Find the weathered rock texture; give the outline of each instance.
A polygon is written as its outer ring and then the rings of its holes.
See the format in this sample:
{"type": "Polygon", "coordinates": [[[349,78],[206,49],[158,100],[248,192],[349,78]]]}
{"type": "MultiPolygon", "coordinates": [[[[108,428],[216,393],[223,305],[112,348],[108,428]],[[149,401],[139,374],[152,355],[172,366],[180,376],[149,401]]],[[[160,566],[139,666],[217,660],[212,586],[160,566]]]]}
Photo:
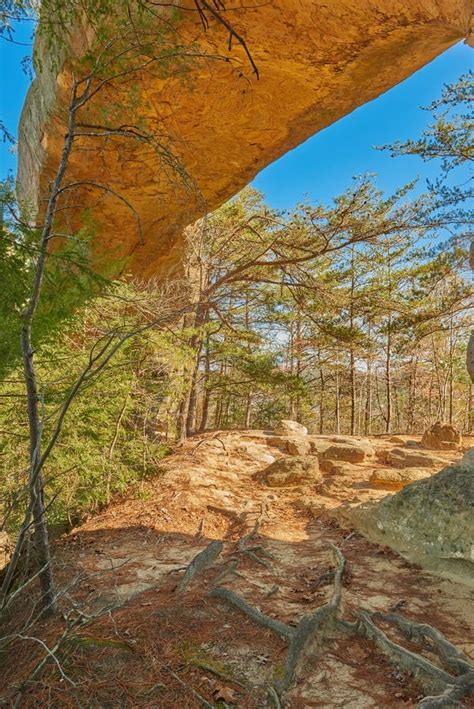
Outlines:
{"type": "Polygon", "coordinates": [[[387,545],[408,557],[438,572],[454,573],[473,582],[474,575],[474,469],[468,461],[444,469],[439,473],[423,480],[412,483],[396,494],[385,498],[382,502],[362,505],[352,510],[349,515],[353,523],[373,540],[387,545]]]}
{"type": "Polygon", "coordinates": [[[458,429],[451,425],[447,424],[441,424],[440,422],[436,422],[432,427],[423,434],[421,441],[422,446],[429,449],[442,450],[455,450],[459,449],[462,443],[462,437],[458,429]]]}
{"type": "Polygon", "coordinates": [[[351,463],[362,463],[366,458],[374,455],[375,451],[368,443],[356,442],[352,444],[341,444],[337,443],[330,446],[320,454],[321,460],[338,461],[345,461],[351,463]]]}
{"type": "Polygon", "coordinates": [[[304,485],[314,483],[321,480],[322,476],[319,470],[318,458],[310,456],[297,456],[293,457],[287,457],[277,460],[265,469],[262,473],[262,478],[266,485],[270,487],[279,487],[304,485]]]}
{"type": "Polygon", "coordinates": [[[441,458],[434,455],[426,451],[413,449],[398,448],[394,448],[390,450],[382,450],[378,452],[378,458],[388,465],[398,468],[409,468],[413,467],[439,469],[442,467],[445,461],[441,458]]]}
{"type": "Polygon", "coordinates": [[[287,436],[291,435],[302,436],[306,436],[308,432],[307,428],[301,424],[295,421],[288,419],[284,419],[279,421],[275,427],[274,432],[276,436],[287,436]]]}
{"type": "MultiPolygon", "coordinates": [[[[400,82],[470,32],[471,0],[333,0],[274,0],[227,13],[229,20],[245,38],[259,70],[261,79],[252,76],[243,49],[234,43],[230,56],[250,79],[239,78],[233,64],[216,61],[198,61],[185,79],[146,69],[136,80],[137,120],[148,126],[159,121],[164,133],[173,136],[175,152],[201,192],[199,196],[188,193],[178,181],[167,178],[151,150],[137,144],[125,150],[123,141],[114,137],[100,143],[84,136],[76,142],[67,176],[68,181],[87,180],[104,181],[132,204],[142,219],[143,233],[139,239],[135,217],[123,202],[90,186],[69,194],[67,221],[73,228],[80,225],[84,206],[96,207],[95,249],[97,261],[101,255],[109,262],[127,255],[126,271],[149,276],[156,273],[169,273],[180,267],[183,228],[205,212],[213,210],[247,184],[261,169],[318,131],[400,82]]],[[[91,42],[90,32],[76,30],[59,69],[54,69],[40,41],[37,47],[36,77],[27,97],[21,121],[18,172],[20,196],[34,206],[41,205],[58,161],[65,134],[65,107],[69,93],[71,64],[91,42]]],[[[182,38],[196,38],[203,50],[227,54],[227,32],[214,22],[204,34],[195,12],[185,12],[178,29],[182,38]]],[[[126,104],[131,82],[121,81],[109,86],[106,93],[87,109],[87,123],[94,123],[103,117],[102,108],[126,104]]]]}

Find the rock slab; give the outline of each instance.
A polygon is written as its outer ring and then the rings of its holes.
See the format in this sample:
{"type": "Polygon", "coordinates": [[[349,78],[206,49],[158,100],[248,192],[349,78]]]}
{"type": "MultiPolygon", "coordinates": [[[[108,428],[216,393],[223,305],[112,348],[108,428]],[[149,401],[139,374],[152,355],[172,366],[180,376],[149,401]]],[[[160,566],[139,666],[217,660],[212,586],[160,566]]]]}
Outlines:
{"type": "Polygon", "coordinates": [[[265,484],[271,487],[296,486],[317,483],[322,479],[317,458],[312,456],[301,456],[297,457],[287,457],[277,460],[265,469],[262,474],[265,484]]]}

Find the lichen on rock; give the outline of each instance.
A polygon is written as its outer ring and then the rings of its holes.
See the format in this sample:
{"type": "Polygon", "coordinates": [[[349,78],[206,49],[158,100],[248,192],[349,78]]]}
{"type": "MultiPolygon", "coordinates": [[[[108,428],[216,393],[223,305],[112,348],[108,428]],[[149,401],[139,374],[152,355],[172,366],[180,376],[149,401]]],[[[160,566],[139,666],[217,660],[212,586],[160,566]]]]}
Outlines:
{"type": "Polygon", "coordinates": [[[398,493],[388,496],[378,503],[368,503],[354,508],[346,512],[354,525],[371,539],[389,546],[410,559],[421,562],[426,568],[439,573],[457,576],[474,583],[474,466],[467,461],[447,467],[435,475],[408,485],[398,493]]]}

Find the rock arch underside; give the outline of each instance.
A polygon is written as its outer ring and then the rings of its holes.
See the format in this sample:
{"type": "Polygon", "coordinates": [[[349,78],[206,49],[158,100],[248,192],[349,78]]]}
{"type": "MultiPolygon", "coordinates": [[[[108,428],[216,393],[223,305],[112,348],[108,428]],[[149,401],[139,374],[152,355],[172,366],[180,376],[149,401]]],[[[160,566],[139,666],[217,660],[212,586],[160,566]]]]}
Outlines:
{"type": "MultiPolygon", "coordinates": [[[[245,41],[260,74],[257,79],[242,46],[235,42],[229,52],[226,28],[213,19],[205,32],[191,2],[176,22],[180,36],[197,41],[201,52],[231,59],[197,59],[187,70],[170,74],[145,70],[136,76],[132,88],[129,81],[114,81],[87,109],[86,121],[95,125],[102,115],[104,103],[115,107],[126,102],[131,90],[137,95],[137,121],[145,125],[159,125],[163,134],[172,137],[173,150],[197,189],[186,187],[179,177],[167,174],[147,147],[136,142],[125,147],[118,137],[99,140],[85,136],[76,141],[66,176],[68,183],[86,180],[104,183],[131,204],[140,218],[142,229],[138,234],[136,216],[125,202],[90,185],[78,188],[63,211],[75,229],[80,225],[85,206],[94,206],[94,248],[98,259],[127,258],[127,271],[145,277],[174,273],[180,267],[184,228],[206,212],[212,211],[250,182],[261,169],[320,130],[397,84],[469,33],[472,7],[470,0],[271,0],[266,3],[239,2],[227,3],[226,16],[245,41]]],[[[29,90],[20,125],[18,186],[21,198],[41,209],[64,143],[66,112],[71,83],[71,67],[91,40],[86,30],[75,29],[57,69],[40,40],[36,46],[37,77],[29,90]]]]}

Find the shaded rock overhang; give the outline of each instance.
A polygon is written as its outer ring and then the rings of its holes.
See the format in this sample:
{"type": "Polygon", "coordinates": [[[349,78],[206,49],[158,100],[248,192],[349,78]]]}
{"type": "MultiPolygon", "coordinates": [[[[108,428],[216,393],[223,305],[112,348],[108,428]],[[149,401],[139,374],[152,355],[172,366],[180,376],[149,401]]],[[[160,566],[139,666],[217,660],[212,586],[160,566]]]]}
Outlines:
{"type": "MultiPolygon", "coordinates": [[[[231,57],[231,62],[204,60],[195,62],[184,76],[142,71],[135,83],[137,122],[159,125],[161,131],[172,139],[173,149],[196,187],[191,190],[165,171],[145,147],[137,143],[125,147],[114,139],[94,141],[85,137],[75,141],[66,176],[66,183],[87,180],[105,184],[125,200],[90,186],[78,188],[63,211],[68,228],[79,229],[87,207],[92,208],[94,225],[93,247],[98,262],[121,263],[126,257],[126,272],[145,277],[170,275],[180,269],[183,246],[183,229],[207,212],[212,211],[247,185],[260,170],[325,127],[396,85],[470,33],[472,14],[471,0],[273,0],[263,4],[232,3],[228,17],[247,43],[259,71],[259,79],[252,72],[243,48],[235,43],[229,53],[225,29],[214,21],[204,33],[196,12],[183,12],[179,24],[180,35],[196,39],[203,52],[231,57]],[[136,216],[127,204],[133,205],[142,227],[138,234],[136,216]]],[[[71,66],[90,41],[84,28],[75,30],[59,62],[52,62],[45,44],[39,41],[36,47],[36,76],[27,95],[20,123],[18,185],[20,198],[40,212],[58,163],[66,131],[66,111],[71,82],[71,66]]],[[[125,101],[131,85],[118,82],[87,109],[87,122],[96,123],[106,101],[116,105],[125,101]]],[[[399,114],[401,135],[406,134],[403,115],[399,114]]]]}

